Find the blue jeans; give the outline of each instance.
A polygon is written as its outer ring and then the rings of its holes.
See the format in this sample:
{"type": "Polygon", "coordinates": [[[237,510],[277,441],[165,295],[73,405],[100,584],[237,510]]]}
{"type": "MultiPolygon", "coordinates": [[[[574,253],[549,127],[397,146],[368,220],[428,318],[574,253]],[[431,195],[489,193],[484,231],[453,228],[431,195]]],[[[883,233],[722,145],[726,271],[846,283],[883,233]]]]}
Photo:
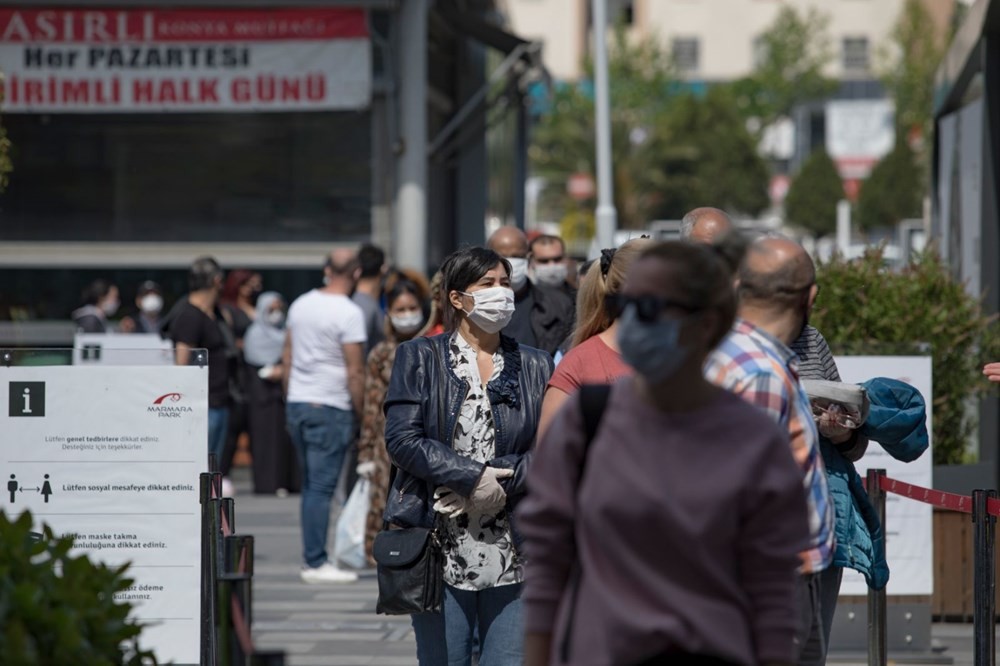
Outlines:
{"type": "Polygon", "coordinates": [[[416,637],[418,662],[420,666],[470,666],[475,634],[478,628],[479,666],[521,666],[524,660],[522,608],[520,598],[521,584],[486,589],[477,592],[461,590],[445,585],[443,607],[440,613],[413,614],[412,623],[416,637]]]}
{"type": "Polygon", "coordinates": [[[300,403],[289,403],[286,408],[287,428],[298,455],[302,482],[300,519],[303,544],[303,555],[306,565],[315,568],[329,560],[326,547],[332,501],[347,448],[351,444],[354,425],[354,413],[328,406],[300,403]]]}
{"type": "Polygon", "coordinates": [[[208,413],[208,454],[216,456],[216,465],[215,469],[220,469],[222,462],[228,428],[229,412],[228,408],[209,408],[208,413]]]}

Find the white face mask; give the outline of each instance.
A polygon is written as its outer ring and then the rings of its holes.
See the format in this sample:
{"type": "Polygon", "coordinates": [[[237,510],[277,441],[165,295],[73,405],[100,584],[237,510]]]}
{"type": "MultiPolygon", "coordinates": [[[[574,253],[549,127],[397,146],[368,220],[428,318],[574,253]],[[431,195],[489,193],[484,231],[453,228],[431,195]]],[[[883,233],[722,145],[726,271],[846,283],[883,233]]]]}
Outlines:
{"type": "Polygon", "coordinates": [[[469,293],[458,292],[474,298],[474,305],[472,311],[467,313],[469,320],[485,332],[490,334],[498,332],[509,323],[515,310],[514,299],[514,292],[509,288],[500,286],[488,288],[469,293]]]}
{"type": "Polygon", "coordinates": [[[280,327],[284,324],[285,318],[285,313],[280,310],[273,310],[267,313],[267,319],[268,323],[275,327],[280,327]]]}
{"type": "Polygon", "coordinates": [[[534,267],[534,278],[537,283],[543,286],[550,287],[558,287],[564,284],[566,280],[568,271],[564,262],[558,262],[560,263],[538,264],[534,267]]]}
{"type": "Polygon", "coordinates": [[[149,293],[142,297],[139,304],[140,309],[143,313],[153,315],[159,313],[162,309],[163,305],[163,301],[162,297],[155,293],[149,293]]]}
{"type": "Polygon", "coordinates": [[[106,301],[101,305],[101,309],[105,315],[109,317],[114,315],[118,310],[120,306],[120,301],[116,300],[110,300],[106,301]]]}
{"type": "Polygon", "coordinates": [[[420,329],[423,322],[423,316],[421,312],[416,311],[395,315],[390,315],[391,324],[395,331],[401,334],[406,335],[413,333],[420,329]]]}
{"type": "Polygon", "coordinates": [[[515,292],[520,291],[526,285],[528,277],[527,275],[528,263],[528,259],[512,257],[507,259],[511,266],[511,273],[510,277],[511,287],[515,292]]]}

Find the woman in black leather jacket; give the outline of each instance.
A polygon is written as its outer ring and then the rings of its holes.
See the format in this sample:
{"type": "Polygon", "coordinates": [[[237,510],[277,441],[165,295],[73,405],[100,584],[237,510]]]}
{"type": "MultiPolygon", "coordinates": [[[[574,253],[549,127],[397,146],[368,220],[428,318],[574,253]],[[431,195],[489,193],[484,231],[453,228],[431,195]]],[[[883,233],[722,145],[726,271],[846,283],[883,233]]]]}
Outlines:
{"type": "Polygon", "coordinates": [[[520,666],[523,661],[520,596],[523,567],[521,540],[515,525],[516,507],[526,492],[525,479],[538,423],[542,394],[553,369],[550,356],[538,350],[522,346],[499,332],[509,322],[514,306],[509,263],[491,250],[475,247],[454,252],[442,266],[446,334],[411,340],[399,346],[385,403],[387,451],[397,469],[384,518],[397,526],[438,526],[445,554],[443,611],[412,616],[417,642],[418,662],[422,665],[469,664],[477,628],[481,665],[520,666]]]}

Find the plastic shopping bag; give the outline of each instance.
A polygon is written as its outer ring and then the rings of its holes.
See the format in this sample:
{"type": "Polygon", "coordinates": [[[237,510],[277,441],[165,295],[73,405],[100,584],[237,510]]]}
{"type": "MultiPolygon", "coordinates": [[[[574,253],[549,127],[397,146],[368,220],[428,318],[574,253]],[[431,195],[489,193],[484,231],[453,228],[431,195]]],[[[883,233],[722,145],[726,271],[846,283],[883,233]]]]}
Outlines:
{"type": "Polygon", "coordinates": [[[370,506],[370,483],[369,479],[359,478],[356,483],[338,519],[335,532],[335,541],[334,556],[335,560],[349,567],[362,569],[367,567],[367,560],[365,552],[365,536],[367,517],[370,506]]]}

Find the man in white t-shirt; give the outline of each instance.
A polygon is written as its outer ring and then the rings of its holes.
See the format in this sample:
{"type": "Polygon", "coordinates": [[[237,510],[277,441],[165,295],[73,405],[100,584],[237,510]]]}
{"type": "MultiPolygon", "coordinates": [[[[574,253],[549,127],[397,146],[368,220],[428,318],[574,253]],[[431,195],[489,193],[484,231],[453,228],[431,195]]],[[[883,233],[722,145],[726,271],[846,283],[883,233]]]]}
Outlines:
{"type": "Polygon", "coordinates": [[[295,300],[288,311],[284,364],[290,371],[287,375],[287,426],[298,454],[302,475],[301,524],[305,565],[300,575],[306,583],[329,583],[352,582],[358,577],[353,573],[341,570],[329,560],[326,547],[332,501],[346,453],[352,442],[356,420],[362,412],[365,343],[367,338],[363,312],[350,298],[360,274],[356,252],[339,248],[328,256],[324,269],[324,286],[310,291],[295,300]]]}

